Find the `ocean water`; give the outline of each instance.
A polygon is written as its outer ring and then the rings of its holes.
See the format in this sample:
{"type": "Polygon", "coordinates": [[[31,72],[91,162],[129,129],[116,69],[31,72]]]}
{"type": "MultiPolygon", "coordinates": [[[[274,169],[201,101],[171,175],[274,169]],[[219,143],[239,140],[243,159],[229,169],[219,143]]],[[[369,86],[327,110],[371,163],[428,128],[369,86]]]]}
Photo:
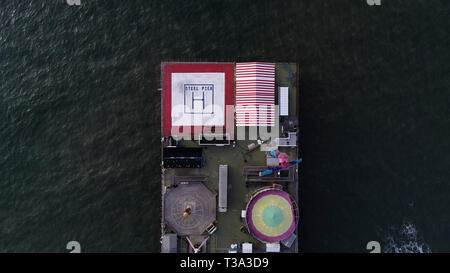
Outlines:
{"type": "Polygon", "coordinates": [[[449,2],[445,0],[382,0],[382,6],[368,6],[365,0],[316,1],[142,1],[81,0],[81,6],[69,6],[65,0],[54,1],[7,0],[0,2],[0,252],[68,252],[65,245],[71,240],[79,241],[82,252],[159,252],[160,212],[160,79],[160,62],[169,60],[190,61],[287,61],[300,63],[300,145],[303,159],[300,196],[301,221],[300,250],[306,252],[366,252],[367,241],[379,241],[384,252],[450,252],[450,167],[450,113],[449,2]]]}

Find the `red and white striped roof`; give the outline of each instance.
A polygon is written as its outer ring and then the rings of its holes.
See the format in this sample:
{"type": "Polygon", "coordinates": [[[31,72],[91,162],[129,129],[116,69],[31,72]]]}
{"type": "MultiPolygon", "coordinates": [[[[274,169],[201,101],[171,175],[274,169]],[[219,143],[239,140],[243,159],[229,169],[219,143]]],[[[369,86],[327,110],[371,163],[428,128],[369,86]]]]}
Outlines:
{"type": "Polygon", "coordinates": [[[253,62],[251,63],[236,63],[236,126],[275,126],[275,63],[267,63],[253,62]]]}

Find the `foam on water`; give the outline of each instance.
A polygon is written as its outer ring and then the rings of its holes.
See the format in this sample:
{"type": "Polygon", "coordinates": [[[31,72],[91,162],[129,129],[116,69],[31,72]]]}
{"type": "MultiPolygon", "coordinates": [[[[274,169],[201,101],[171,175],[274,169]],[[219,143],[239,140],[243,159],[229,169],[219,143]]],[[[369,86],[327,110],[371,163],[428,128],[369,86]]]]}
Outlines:
{"type": "Polygon", "coordinates": [[[422,238],[418,234],[416,226],[410,222],[405,222],[399,227],[391,226],[388,234],[385,239],[383,251],[385,253],[432,253],[431,249],[428,244],[424,242],[422,238]]]}

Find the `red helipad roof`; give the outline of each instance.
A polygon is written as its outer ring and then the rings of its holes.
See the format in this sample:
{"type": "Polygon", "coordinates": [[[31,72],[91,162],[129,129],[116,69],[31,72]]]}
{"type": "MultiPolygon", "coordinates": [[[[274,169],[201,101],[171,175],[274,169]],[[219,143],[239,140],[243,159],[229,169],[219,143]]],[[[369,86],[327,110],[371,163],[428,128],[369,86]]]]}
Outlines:
{"type": "Polygon", "coordinates": [[[226,107],[234,105],[234,63],[163,63],[162,66],[162,133],[163,136],[192,134],[196,131],[204,129],[205,127],[222,128],[224,133],[227,125],[234,126],[233,122],[234,116],[226,116],[226,107]],[[184,132],[182,126],[186,129],[190,129],[190,132],[184,132]]]}

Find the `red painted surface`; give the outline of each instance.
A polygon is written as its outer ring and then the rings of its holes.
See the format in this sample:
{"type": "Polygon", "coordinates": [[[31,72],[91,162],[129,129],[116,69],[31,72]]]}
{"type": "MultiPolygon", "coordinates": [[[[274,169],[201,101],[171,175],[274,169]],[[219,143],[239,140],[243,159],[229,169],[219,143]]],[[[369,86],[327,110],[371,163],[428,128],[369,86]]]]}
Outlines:
{"type": "Polygon", "coordinates": [[[274,116],[275,112],[275,63],[263,63],[256,62],[252,63],[236,63],[236,126],[275,126],[275,120],[274,116]]]}
{"type": "MultiPolygon", "coordinates": [[[[170,136],[172,131],[171,103],[172,95],[171,85],[172,81],[172,73],[197,73],[201,72],[220,73],[225,73],[225,107],[228,105],[234,105],[234,63],[162,63],[162,97],[162,116],[163,120],[162,127],[162,136],[170,136]]],[[[191,126],[191,135],[195,132],[201,132],[204,126],[191,126]]],[[[226,132],[225,128],[229,122],[235,120],[225,116],[225,125],[222,132],[226,132]]],[[[180,135],[186,135],[179,126],[174,126],[174,129],[179,129],[180,135]]]]}

